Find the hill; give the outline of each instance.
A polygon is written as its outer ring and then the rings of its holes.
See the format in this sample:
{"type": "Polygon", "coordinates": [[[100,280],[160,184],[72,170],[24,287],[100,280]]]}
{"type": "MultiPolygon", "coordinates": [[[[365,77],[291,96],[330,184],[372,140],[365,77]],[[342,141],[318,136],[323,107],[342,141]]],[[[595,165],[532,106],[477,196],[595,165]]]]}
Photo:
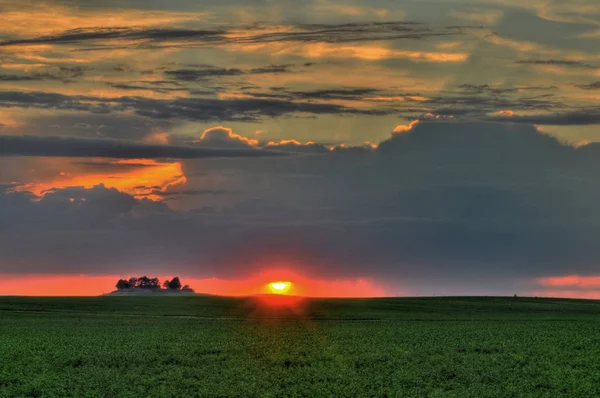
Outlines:
{"type": "Polygon", "coordinates": [[[187,296],[202,295],[204,294],[195,293],[194,291],[182,290],[160,289],[154,289],[132,288],[127,288],[125,289],[121,289],[102,295],[105,296],[187,296]]]}

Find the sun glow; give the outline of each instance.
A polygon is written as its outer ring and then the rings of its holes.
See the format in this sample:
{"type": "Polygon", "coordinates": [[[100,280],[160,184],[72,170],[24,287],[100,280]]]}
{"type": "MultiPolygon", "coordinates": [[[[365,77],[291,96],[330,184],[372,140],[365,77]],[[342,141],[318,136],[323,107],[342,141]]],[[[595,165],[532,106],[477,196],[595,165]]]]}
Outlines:
{"type": "Polygon", "coordinates": [[[270,292],[274,294],[284,294],[288,293],[291,287],[291,282],[284,281],[280,281],[278,282],[273,282],[269,283],[268,287],[270,292]]]}

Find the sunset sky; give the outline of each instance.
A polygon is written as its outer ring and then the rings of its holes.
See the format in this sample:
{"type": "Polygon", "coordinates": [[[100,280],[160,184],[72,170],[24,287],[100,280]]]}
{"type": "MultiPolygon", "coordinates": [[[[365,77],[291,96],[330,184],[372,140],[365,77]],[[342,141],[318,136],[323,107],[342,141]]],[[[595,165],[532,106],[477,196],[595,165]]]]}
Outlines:
{"type": "Polygon", "coordinates": [[[600,298],[600,3],[596,0],[374,0],[352,1],[316,0],[156,0],[52,1],[0,0],[0,294],[92,295],[110,292],[119,277],[178,275],[199,292],[239,295],[261,293],[269,281],[296,281],[297,294],[320,296],[446,295],[527,295],[600,298]]]}

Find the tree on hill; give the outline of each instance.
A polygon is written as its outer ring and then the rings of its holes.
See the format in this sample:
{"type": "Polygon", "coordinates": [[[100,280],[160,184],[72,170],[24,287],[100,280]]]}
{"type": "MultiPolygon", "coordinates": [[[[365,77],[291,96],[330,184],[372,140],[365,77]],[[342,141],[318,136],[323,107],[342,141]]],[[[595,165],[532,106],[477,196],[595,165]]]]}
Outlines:
{"type": "Polygon", "coordinates": [[[163,287],[166,289],[171,290],[177,290],[177,291],[181,290],[182,286],[181,282],[179,278],[180,277],[174,277],[171,281],[167,280],[163,283],[163,287]]]}
{"type": "MultiPolygon", "coordinates": [[[[160,280],[157,278],[148,278],[146,275],[138,278],[134,277],[130,277],[129,279],[119,279],[115,286],[118,290],[131,289],[151,289],[162,290],[160,280]]],[[[194,290],[188,285],[183,286],[179,277],[174,277],[173,279],[165,281],[162,285],[166,290],[173,291],[177,291],[194,292],[194,290]]]]}
{"type": "Polygon", "coordinates": [[[116,287],[119,290],[135,288],[148,289],[160,289],[160,282],[158,278],[149,278],[146,276],[139,277],[141,278],[132,277],[128,279],[121,279],[117,282],[116,287]]]}
{"type": "Polygon", "coordinates": [[[127,289],[131,287],[131,286],[128,280],[122,279],[121,279],[117,282],[116,287],[119,290],[127,289]]]}
{"type": "Polygon", "coordinates": [[[148,278],[147,276],[143,276],[138,279],[135,287],[145,289],[160,289],[160,282],[158,278],[148,278]]]}

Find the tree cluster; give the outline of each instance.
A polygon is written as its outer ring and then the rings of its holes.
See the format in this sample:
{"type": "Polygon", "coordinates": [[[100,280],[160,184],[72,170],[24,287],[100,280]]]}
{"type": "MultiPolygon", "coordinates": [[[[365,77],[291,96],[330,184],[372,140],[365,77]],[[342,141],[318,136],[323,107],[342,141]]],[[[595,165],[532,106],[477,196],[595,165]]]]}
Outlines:
{"type": "Polygon", "coordinates": [[[159,278],[148,278],[146,275],[138,278],[134,277],[130,277],[129,279],[121,279],[117,282],[116,287],[118,290],[131,289],[162,289],[174,291],[184,291],[193,292],[193,289],[188,285],[181,286],[182,284],[179,277],[175,277],[171,280],[167,280],[161,285],[159,278]]]}

